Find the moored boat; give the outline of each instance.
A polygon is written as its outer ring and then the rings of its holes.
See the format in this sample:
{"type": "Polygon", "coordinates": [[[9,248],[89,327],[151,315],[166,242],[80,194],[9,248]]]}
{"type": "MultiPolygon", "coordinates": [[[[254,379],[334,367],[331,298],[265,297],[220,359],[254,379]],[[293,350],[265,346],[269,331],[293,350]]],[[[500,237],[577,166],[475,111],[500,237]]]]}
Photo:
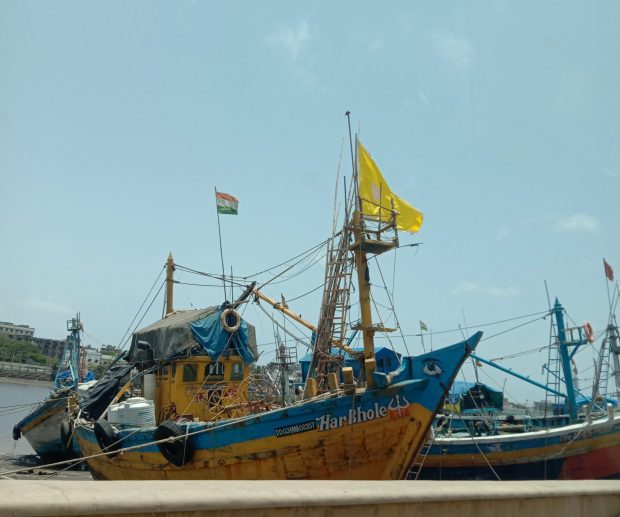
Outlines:
{"type": "MultiPolygon", "coordinates": [[[[409,476],[419,479],[456,480],[499,479],[503,480],[586,479],[620,478],[620,415],[615,412],[616,401],[596,392],[600,388],[597,381],[592,398],[580,396],[573,380],[570,360],[579,347],[590,343],[593,339],[591,328],[588,323],[581,327],[565,328],[562,307],[557,300],[552,312],[555,318],[557,331],[555,342],[560,356],[565,390],[560,393],[547,386],[553,394],[565,399],[565,403],[555,405],[557,412],[566,407],[568,413],[564,415],[568,423],[531,431],[506,433],[495,431],[487,436],[469,432],[452,437],[438,434],[430,439],[409,476]],[[583,410],[579,414],[580,402],[583,410]]],[[[607,360],[605,356],[612,355],[617,369],[620,349],[617,324],[612,316],[603,340],[598,369],[598,379],[609,376],[609,371],[603,366],[607,360]]],[[[546,422],[565,420],[562,415],[555,415],[546,422]]]]}
{"type": "Polygon", "coordinates": [[[74,419],[75,435],[95,479],[403,479],[462,363],[475,348],[482,335],[481,331],[454,345],[422,355],[402,357],[399,366],[387,374],[376,369],[374,334],[391,331],[372,320],[367,258],[398,247],[398,230],[417,232],[422,222],[422,214],[392,193],[371,157],[358,141],[353,183],[348,201],[344,226],[329,240],[322,307],[316,328],[281,303],[275,302],[251,284],[236,301],[196,311],[175,311],[172,306],[172,257],[168,263],[167,317],[135,333],[128,356],[129,367],[109,377],[111,389],[94,387],[74,419]],[[250,374],[250,366],[257,359],[254,328],[241,317],[242,308],[251,301],[263,301],[314,332],[313,353],[302,397],[289,406],[276,406],[261,396],[260,383],[250,374]],[[352,272],[356,268],[361,320],[353,326],[347,321],[352,272]],[[345,334],[349,328],[362,334],[364,347],[361,353],[350,349],[345,334]],[[345,353],[361,362],[356,374],[342,362],[345,353]]]}
{"type": "Polygon", "coordinates": [[[70,400],[75,400],[79,377],[78,369],[80,344],[80,332],[83,328],[78,314],[75,318],[67,321],[67,328],[69,332],[50,395],[31,412],[13,427],[13,437],[16,441],[23,435],[30,445],[39,456],[46,459],[55,459],[75,455],[79,450],[76,443],[72,442],[68,426],[68,416],[67,412],[70,400]]]}

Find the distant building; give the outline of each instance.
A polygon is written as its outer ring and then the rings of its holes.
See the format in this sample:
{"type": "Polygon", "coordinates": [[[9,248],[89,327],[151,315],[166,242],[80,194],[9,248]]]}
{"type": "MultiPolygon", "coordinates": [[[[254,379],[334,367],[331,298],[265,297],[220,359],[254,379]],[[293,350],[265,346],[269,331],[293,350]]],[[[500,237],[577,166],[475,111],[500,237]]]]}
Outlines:
{"type": "Polygon", "coordinates": [[[67,340],[59,340],[44,338],[33,337],[30,341],[35,344],[41,353],[49,357],[60,359],[62,356],[67,340]]]}
{"type": "Polygon", "coordinates": [[[89,368],[100,363],[102,359],[102,352],[95,348],[90,345],[82,347],[83,353],[85,356],[85,363],[89,368]]]}
{"type": "Polygon", "coordinates": [[[105,345],[101,347],[100,354],[101,352],[100,360],[102,363],[111,362],[122,352],[115,347],[111,345],[105,345]]]}
{"type": "Polygon", "coordinates": [[[97,349],[90,345],[80,346],[79,371],[80,379],[87,379],[88,373],[93,371],[97,365],[101,363],[101,352],[97,349]]]}
{"type": "Polygon", "coordinates": [[[0,334],[7,337],[11,339],[22,341],[31,341],[34,335],[35,329],[27,325],[18,325],[8,322],[0,322],[0,334]]]}

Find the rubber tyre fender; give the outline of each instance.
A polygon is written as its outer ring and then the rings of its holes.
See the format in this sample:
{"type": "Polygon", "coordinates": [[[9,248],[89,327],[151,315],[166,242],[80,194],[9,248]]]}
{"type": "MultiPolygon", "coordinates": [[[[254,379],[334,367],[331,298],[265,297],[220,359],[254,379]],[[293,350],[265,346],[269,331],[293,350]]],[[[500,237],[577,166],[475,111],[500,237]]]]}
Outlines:
{"type": "Polygon", "coordinates": [[[191,442],[185,436],[186,432],[180,425],[170,420],[166,420],[159,425],[154,434],[154,439],[157,441],[168,438],[175,437],[184,437],[170,442],[163,442],[157,444],[160,451],[165,458],[171,463],[179,467],[181,467],[192,460],[194,452],[194,448],[191,442]]]}
{"type": "Polygon", "coordinates": [[[112,454],[108,454],[108,457],[114,457],[122,447],[122,445],[116,432],[110,423],[106,420],[100,419],[94,423],[94,433],[98,443],[103,452],[114,453],[112,454]]]}

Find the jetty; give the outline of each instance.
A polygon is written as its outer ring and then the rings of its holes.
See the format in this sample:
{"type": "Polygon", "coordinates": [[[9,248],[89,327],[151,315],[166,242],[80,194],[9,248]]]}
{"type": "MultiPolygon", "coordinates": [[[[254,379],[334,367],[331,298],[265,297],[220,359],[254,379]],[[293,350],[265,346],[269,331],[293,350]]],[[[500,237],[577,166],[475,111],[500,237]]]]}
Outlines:
{"type": "Polygon", "coordinates": [[[49,366],[31,364],[0,361],[0,377],[12,379],[32,380],[37,381],[51,382],[53,375],[53,368],[49,366]]]}
{"type": "Polygon", "coordinates": [[[620,481],[525,481],[521,482],[457,481],[448,482],[420,481],[355,481],[222,481],[112,481],[104,482],[62,481],[0,481],[0,497],[2,501],[2,515],[6,517],[39,516],[88,516],[95,515],[122,516],[165,515],[238,517],[244,515],[282,516],[294,514],[298,517],[337,515],[341,516],[380,515],[394,516],[415,515],[431,515],[438,517],[473,514],[477,517],[513,516],[546,517],[557,515],[617,516],[620,512],[620,481]]]}

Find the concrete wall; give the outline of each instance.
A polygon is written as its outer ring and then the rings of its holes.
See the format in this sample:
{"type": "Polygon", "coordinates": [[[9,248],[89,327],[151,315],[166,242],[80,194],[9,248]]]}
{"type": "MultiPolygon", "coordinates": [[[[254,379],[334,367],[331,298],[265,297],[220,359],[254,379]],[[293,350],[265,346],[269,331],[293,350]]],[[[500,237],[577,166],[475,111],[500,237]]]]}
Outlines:
{"type": "Polygon", "coordinates": [[[36,365],[21,363],[13,363],[0,361],[0,375],[8,377],[16,377],[25,379],[46,380],[50,380],[53,373],[53,368],[48,366],[36,365]]]}
{"type": "Polygon", "coordinates": [[[453,516],[463,517],[612,516],[620,516],[620,481],[473,482],[391,481],[382,482],[316,481],[288,481],[284,482],[262,481],[118,481],[114,482],[70,481],[10,481],[0,481],[0,513],[3,517],[100,515],[117,516],[242,516],[348,516],[376,515],[392,517],[419,515],[436,517],[453,516]]]}

